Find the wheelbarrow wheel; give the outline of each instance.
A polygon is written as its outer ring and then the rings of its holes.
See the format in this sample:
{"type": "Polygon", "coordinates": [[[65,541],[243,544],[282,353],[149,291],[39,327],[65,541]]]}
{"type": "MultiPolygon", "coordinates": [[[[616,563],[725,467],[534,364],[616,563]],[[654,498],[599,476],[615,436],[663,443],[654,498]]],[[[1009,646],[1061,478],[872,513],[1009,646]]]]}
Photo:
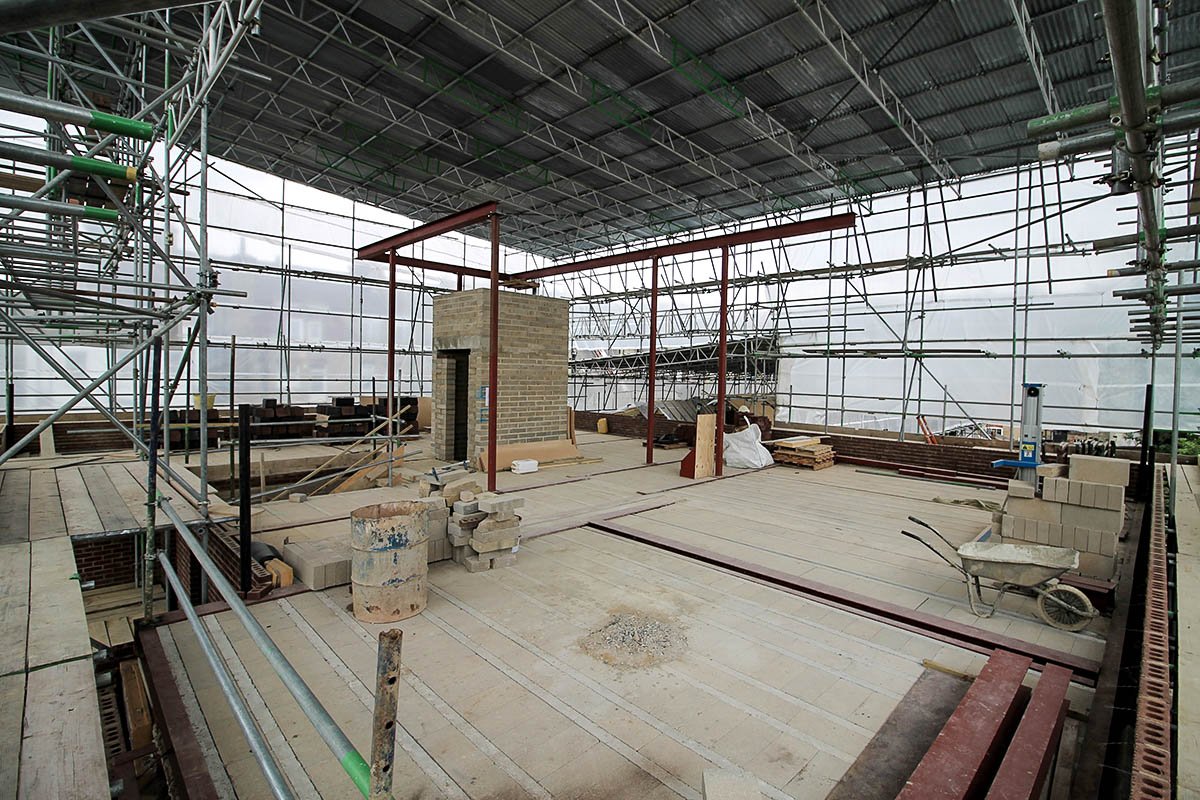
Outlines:
{"type": "Polygon", "coordinates": [[[1092,604],[1085,594],[1074,586],[1059,584],[1039,593],[1037,607],[1039,615],[1049,625],[1066,631],[1078,631],[1088,626],[1096,613],[1092,604]]]}

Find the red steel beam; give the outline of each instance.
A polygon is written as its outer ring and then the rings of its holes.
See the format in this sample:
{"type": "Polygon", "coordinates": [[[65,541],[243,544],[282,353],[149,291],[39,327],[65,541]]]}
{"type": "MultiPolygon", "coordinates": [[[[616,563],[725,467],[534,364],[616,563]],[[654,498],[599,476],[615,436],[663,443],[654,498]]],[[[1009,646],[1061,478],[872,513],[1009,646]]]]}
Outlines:
{"type": "Polygon", "coordinates": [[[725,247],[730,247],[854,227],[856,220],[855,213],[846,213],[822,218],[715,236],[696,240],[578,261],[560,265],[524,271],[516,277],[530,279],[572,273],[633,262],[649,260],[655,257],[663,258],[725,247]]]}
{"type": "MultiPolygon", "coordinates": [[[[407,266],[427,271],[443,272],[457,275],[458,277],[469,276],[487,279],[491,276],[490,270],[455,265],[407,256],[397,255],[395,259],[398,265],[407,266]]],[[[501,274],[501,280],[507,280],[509,276],[501,274]]],[[[375,260],[386,261],[386,257],[375,260]]]]}
{"type": "Polygon", "coordinates": [[[729,245],[724,245],[721,249],[721,275],[719,320],[717,405],[715,443],[716,454],[715,475],[719,477],[723,476],[723,457],[724,431],[726,415],[727,373],[727,327],[729,276],[729,245]]]}
{"type": "Polygon", "coordinates": [[[1030,658],[998,649],[990,658],[907,781],[895,800],[975,800],[987,789],[995,767],[1004,756],[1005,745],[1026,707],[1023,682],[1032,663],[1030,658]]]}
{"type": "MultiPolygon", "coordinates": [[[[388,417],[386,430],[388,439],[387,449],[388,457],[388,470],[389,486],[392,485],[391,479],[393,474],[392,465],[392,460],[394,456],[394,416],[395,388],[394,384],[395,368],[396,295],[396,277],[397,257],[394,250],[388,252],[389,271],[388,323],[387,328],[388,345],[387,358],[387,413],[388,417]]],[[[373,403],[378,401],[373,398],[373,403]]]]}
{"type": "Polygon", "coordinates": [[[1043,788],[1058,750],[1068,706],[1067,696],[1071,679],[1070,671],[1060,667],[1046,667],[1040,678],[986,796],[986,800],[1037,800],[1043,796],[1043,788]]]}
{"type": "Polygon", "coordinates": [[[657,338],[658,263],[658,258],[654,257],[652,261],[651,270],[651,297],[649,339],[648,372],[647,418],[646,464],[654,464],[653,444],[654,433],[657,338]]]}
{"type": "Polygon", "coordinates": [[[500,223],[499,214],[492,214],[490,232],[491,240],[491,266],[489,296],[490,300],[489,329],[489,380],[488,407],[487,452],[488,471],[487,480],[489,492],[496,492],[497,451],[498,361],[499,292],[500,272],[499,273],[500,223]]]}
{"type": "Polygon", "coordinates": [[[386,252],[410,245],[484,221],[497,212],[498,204],[493,201],[442,218],[381,240],[358,249],[356,257],[361,260],[385,260],[386,252]]]}

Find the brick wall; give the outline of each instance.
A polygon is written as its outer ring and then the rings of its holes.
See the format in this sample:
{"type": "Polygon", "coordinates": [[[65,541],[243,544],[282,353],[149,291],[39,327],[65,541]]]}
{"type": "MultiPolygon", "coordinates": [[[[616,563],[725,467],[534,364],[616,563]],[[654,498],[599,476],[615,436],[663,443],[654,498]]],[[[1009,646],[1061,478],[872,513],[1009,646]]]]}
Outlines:
{"type": "MultiPolygon", "coordinates": [[[[99,588],[135,582],[135,569],[141,564],[140,552],[134,553],[136,537],[124,536],[90,540],[72,540],[80,582],[95,581],[95,587],[99,588]]],[[[240,581],[239,554],[236,535],[213,528],[209,544],[211,555],[225,577],[237,586],[240,581]]],[[[188,588],[195,602],[199,602],[199,566],[194,562],[186,545],[176,531],[171,530],[172,544],[172,563],[184,586],[188,588]]],[[[265,569],[255,562],[252,566],[252,599],[264,595],[271,587],[271,577],[265,569]]],[[[160,549],[164,546],[164,531],[158,531],[156,544],[160,549]]],[[[220,594],[210,586],[210,601],[221,600],[220,594]]],[[[156,568],[155,581],[163,584],[161,571],[156,568]]]]}
{"type": "MultiPolygon", "coordinates": [[[[569,301],[501,290],[499,314],[498,405],[498,442],[502,444],[564,439],[567,427],[568,319],[569,301]]],[[[488,289],[480,289],[440,296],[434,300],[434,390],[432,416],[432,437],[434,457],[446,459],[453,458],[454,362],[450,351],[469,351],[467,458],[473,459],[486,448],[488,363],[490,349],[488,289]]]]}
{"type": "MultiPolygon", "coordinates": [[[[135,553],[137,538],[133,535],[92,540],[71,540],[80,582],[95,581],[95,589],[135,582],[135,573],[141,562],[141,553],[135,553]]],[[[161,547],[164,535],[160,531],[157,536],[157,544],[161,547]]],[[[161,579],[156,571],[156,580],[161,579]]]]}

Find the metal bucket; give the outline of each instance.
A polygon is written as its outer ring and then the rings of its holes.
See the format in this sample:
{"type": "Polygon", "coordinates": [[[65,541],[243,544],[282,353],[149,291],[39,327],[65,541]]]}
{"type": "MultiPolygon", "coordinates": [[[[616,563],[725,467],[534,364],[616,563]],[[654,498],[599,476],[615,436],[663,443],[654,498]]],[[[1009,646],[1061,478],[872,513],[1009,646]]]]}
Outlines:
{"type": "Polygon", "coordinates": [[[351,576],[354,616],[361,621],[379,623],[402,620],[420,613],[426,607],[428,592],[427,536],[428,506],[418,502],[393,502],[359,508],[351,513],[351,537],[352,553],[351,576]]]}

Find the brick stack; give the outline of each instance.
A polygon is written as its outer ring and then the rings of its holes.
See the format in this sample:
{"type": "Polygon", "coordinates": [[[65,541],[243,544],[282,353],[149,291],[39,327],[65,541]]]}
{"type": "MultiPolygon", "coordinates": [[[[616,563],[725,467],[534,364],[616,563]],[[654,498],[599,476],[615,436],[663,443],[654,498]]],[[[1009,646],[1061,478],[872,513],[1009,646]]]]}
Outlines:
{"type": "Polygon", "coordinates": [[[1080,552],[1079,574],[1108,581],[1115,575],[1117,542],[1124,525],[1124,491],[1129,479],[1130,461],[1092,456],[1072,455],[1069,465],[1047,464],[1037,468],[1042,497],[1036,497],[1036,486],[1011,480],[1004,508],[993,521],[993,530],[998,531],[1004,540],[1073,548],[1080,552]]]}
{"type": "Polygon", "coordinates": [[[252,435],[255,440],[289,438],[306,435],[311,431],[307,424],[305,410],[299,406],[281,404],[275,399],[268,398],[263,400],[260,405],[251,409],[252,423],[273,423],[268,425],[260,425],[252,427],[252,435]]]}
{"type": "Polygon", "coordinates": [[[477,501],[478,514],[483,514],[484,518],[477,523],[468,543],[471,552],[466,553],[463,562],[469,572],[474,572],[511,566],[516,563],[516,553],[520,540],[520,517],[515,511],[524,506],[524,499],[518,496],[482,495],[477,501]]]}

